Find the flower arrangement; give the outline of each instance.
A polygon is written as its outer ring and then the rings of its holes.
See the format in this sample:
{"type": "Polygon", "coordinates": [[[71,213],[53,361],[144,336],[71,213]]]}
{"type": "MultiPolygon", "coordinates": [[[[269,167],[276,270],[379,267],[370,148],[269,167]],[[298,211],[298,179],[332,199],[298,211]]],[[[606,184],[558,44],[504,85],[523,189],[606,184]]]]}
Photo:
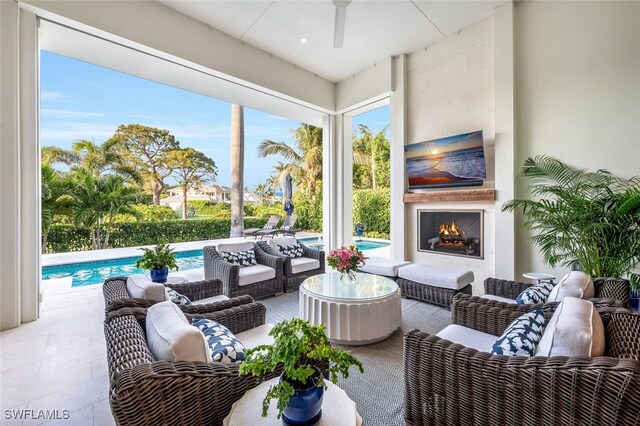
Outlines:
{"type": "Polygon", "coordinates": [[[331,251],[327,257],[327,263],[333,268],[342,273],[352,275],[359,267],[364,265],[366,259],[361,251],[357,249],[355,245],[352,245],[348,247],[342,247],[331,251]]]}

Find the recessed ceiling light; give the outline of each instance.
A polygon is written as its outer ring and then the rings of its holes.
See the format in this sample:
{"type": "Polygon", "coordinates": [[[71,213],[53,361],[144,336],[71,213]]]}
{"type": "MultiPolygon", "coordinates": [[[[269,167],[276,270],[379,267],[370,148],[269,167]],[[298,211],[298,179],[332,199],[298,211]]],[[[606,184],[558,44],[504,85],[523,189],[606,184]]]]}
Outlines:
{"type": "Polygon", "coordinates": [[[304,37],[300,39],[301,44],[302,43],[306,43],[308,41],[306,37],[305,39],[304,37]]]}

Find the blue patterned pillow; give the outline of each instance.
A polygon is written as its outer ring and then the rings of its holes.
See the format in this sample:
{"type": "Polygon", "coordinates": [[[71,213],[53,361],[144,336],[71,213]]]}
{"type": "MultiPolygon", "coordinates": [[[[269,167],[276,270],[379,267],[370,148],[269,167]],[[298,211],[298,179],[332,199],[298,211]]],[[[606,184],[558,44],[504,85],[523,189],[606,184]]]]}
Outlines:
{"type": "Polygon", "coordinates": [[[194,319],[192,321],[192,325],[198,328],[204,335],[210,349],[210,358],[212,362],[216,362],[224,364],[235,363],[240,363],[245,360],[245,346],[225,327],[217,322],[205,319],[194,319]]]}
{"type": "Polygon", "coordinates": [[[546,321],[542,310],[539,309],[534,311],[524,314],[512,322],[492,347],[491,353],[495,355],[524,356],[533,356],[537,346],[541,339],[546,325],[546,321]]]}
{"type": "Polygon", "coordinates": [[[292,258],[299,258],[304,257],[303,245],[299,241],[295,244],[289,245],[282,245],[278,244],[278,251],[282,254],[288,256],[292,258]]]}
{"type": "Polygon", "coordinates": [[[251,249],[245,251],[233,252],[222,252],[222,256],[225,261],[245,267],[255,265],[257,264],[255,251],[252,247],[251,249]]]}
{"type": "Polygon", "coordinates": [[[554,284],[546,282],[542,282],[534,285],[528,288],[518,295],[516,299],[516,304],[528,304],[545,303],[547,300],[554,286],[554,284]]]}
{"type": "Polygon", "coordinates": [[[168,296],[168,299],[172,301],[174,303],[180,305],[192,305],[192,303],[190,299],[186,296],[181,294],[174,290],[168,287],[166,287],[166,292],[168,296]]]}

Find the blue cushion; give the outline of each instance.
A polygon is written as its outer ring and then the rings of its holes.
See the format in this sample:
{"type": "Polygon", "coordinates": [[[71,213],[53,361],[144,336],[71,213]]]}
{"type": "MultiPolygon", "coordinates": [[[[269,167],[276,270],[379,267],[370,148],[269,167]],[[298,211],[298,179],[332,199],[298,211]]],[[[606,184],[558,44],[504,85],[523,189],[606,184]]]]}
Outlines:
{"type": "Polygon", "coordinates": [[[235,363],[240,363],[245,360],[245,346],[224,326],[214,321],[203,319],[194,319],[192,321],[192,325],[198,328],[204,335],[210,349],[210,357],[212,362],[216,362],[224,364],[235,363]]]}
{"type": "Polygon", "coordinates": [[[282,254],[289,257],[294,258],[299,258],[304,257],[303,245],[299,241],[295,244],[289,245],[282,245],[278,244],[278,251],[282,254]]]}
{"type": "Polygon", "coordinates": [[[546,282],[542,282],[534,285],[528,288],[518,295],[516,299],[516,304],[528,304],[545,303],[547,300],[554,286],[554,284],[546,282]]]}
{"type": "Polygon", "coordinates": [[[221,253],[224,260],[230,263],[236,264],[242,267],[251,266],[257,264],[255,251],[252,247],[251,249],[245,251],[231,252],[223,252],[221,253]]]}
{"type": "Polygon", "coordinates": [[[174,303],[180,305],[192,305],[192,303],[190,299],[186,296],[179,293],[171,288],[167,287],[166,286],[166,291],[168,295],[170,300],[174,303]]]}
{"type": "Polygon", "coordinates": [[[523,356],[533,356],[537,346],[541,339],[546,325],[546,321],[542,310],[540,309],[524,314],[512,322],[505,330],[498,340],[494,344],[492,348],[491,353],[495,355],[523,356]]]}

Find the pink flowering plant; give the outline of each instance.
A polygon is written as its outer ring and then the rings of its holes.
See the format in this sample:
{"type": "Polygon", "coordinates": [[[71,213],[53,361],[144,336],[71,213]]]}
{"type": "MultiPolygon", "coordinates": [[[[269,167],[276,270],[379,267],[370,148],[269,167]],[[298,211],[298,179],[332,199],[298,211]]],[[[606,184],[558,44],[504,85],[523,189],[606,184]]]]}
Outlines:
{"type": "Polygon", "coordinates": [[[327,257],[327,263],[333,268],[342,273],[349,273],[357,271],[359,267],[364,265],[366,258],[361,251],[357,249],[354,245],[347,247],[342,247],[331,251],[327,257]]]}

